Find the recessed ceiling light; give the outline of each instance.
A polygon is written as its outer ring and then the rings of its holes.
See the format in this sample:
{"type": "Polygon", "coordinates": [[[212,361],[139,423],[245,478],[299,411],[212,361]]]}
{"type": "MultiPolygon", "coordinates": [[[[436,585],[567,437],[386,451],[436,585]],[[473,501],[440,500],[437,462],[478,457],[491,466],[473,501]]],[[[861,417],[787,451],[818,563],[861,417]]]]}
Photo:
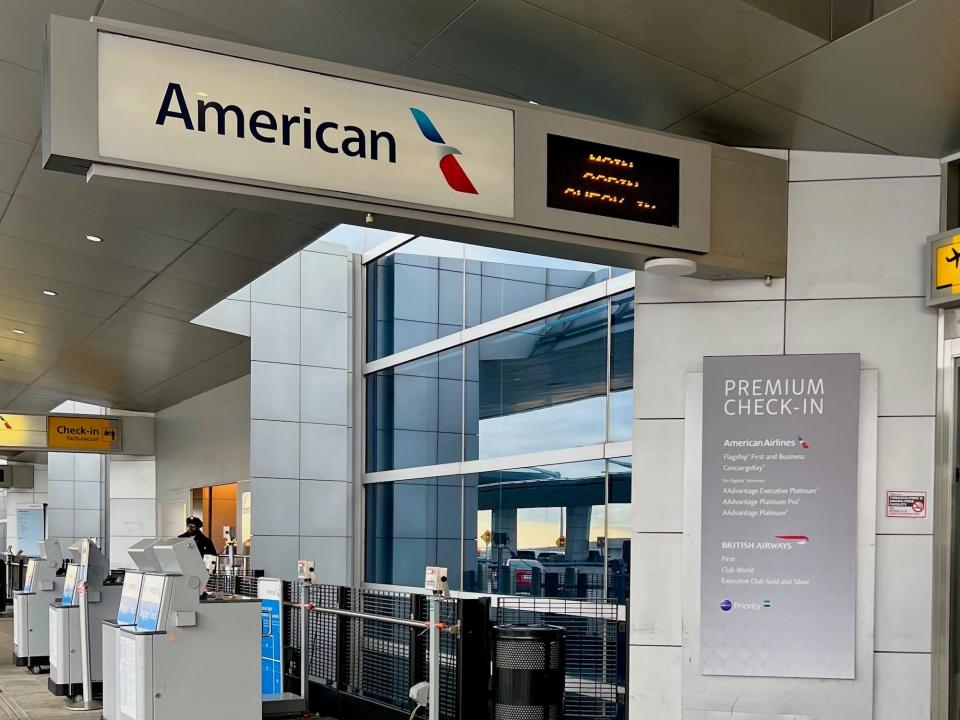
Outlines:
{"type": "Polygon", "coordinates": [[[43,289],[42,293],[47,296],[53,297],[58,295],[59,294],[55,291],[47,289],[43,289]]]}
{"type": "Polygon", "coordinates": [[[18,328],[15,328],[11,331],[15,334],[22,335],[26,334],[26,331],[18,328]]]}
{"type": "Polygon", "coordinates": [[[202,91],[198,91],[196,94],[197,96],[205,98],[205,97],[209,97],[208,93],[202,91]]]}
{"type": "Polygon", "coordinates": [[[88,235],[87,234],[86,239],[92,242],[97,243],[103,242],[103,239],[101,237],[93,235],[88,235]]]}

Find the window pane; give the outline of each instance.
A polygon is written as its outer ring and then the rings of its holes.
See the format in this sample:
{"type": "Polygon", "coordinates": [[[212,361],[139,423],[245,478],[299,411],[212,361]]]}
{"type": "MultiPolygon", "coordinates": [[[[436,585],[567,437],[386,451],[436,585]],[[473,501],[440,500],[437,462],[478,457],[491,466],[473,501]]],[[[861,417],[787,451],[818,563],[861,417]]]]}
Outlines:
{"type": "Polygon", "coordinates": [[[606,266],[471,245],[465,246],[467,279],[466,302],[467,326],[471,327],[598,283],[608,279],[609,270],[606,266]]]}
{"type": "Polygon", "coordinates": [[[367,582],[423,587],[426,566],[447,567],[450,589],[460,589],[461,547],[461,481],[459,476],[448,476],[365,485],[366,538],[365,577],[367,582]]]}
{"type": "Polygon", "coordinates": [[[459,331],[463,322],[463,246],[458,243],[426,238],[417,238],[396,251],[367,265],[367,360],[378,359],[459,331]]]}
{"type": "Polygon", "coordinates": [[[609,486],[606,548],[608,565],[607,584],[607,597],[614,600],[619,604],[625,604],[629,596],[631,528],[632,460],[630,456],[608,460],[608,480],[609,486]]]}
{"type": "Polygon", "coordinates": [[[462,349],[456,349],[429,356],[372,374],[367,376],[367,471],[372,472],[460,461],[461,457],[463,411],[462,394],[462,349]]]}
{"type": "Polygon", "coordinates": [[[575,308],[522,327],[486,338],[466,346],[466,459],[486,458],[581,446],[603,442],[606,411],[607,303],[603,301],[575,308]]]}
{"type": "Polygon", "coordinates": [[[491,472],[464,476],[464,534],[474,542],[473,555],[465,555],[464,590],[479,592],[557,597],[603,598],[603,560],[599,543],[605,534],[604,491],[604,460],[491,472]]]}
{"type": "Polygon", "coordinates": [[[634,341],[634,295],[632,291],[611,298],[611,378],[610,441],[630,440],[632,436],[633,365],[634,361],[633,345],[634,341]]]}

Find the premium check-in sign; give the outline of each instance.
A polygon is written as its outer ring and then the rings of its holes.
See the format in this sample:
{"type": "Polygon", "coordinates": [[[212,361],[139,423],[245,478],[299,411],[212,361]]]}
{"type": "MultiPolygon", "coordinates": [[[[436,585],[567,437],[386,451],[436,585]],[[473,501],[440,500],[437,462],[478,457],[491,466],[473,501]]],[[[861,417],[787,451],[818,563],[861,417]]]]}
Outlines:
{"type": "Polygon", "coordinates": [[[853,679],[855,675],[857,508],[859,416],[859,356],[854,354],[823,355],[716,357],[704,358],[701,560],[701,673],[714,675],[853,679]]]}
{"type": "Polygon", "coordinates": [[[514,116],[510,110],[124,36],[99,32],[98,57],[99,152],[104,157],[200,172],[226,177],[332,191],[502,217],[514,217],[514,116]]]}

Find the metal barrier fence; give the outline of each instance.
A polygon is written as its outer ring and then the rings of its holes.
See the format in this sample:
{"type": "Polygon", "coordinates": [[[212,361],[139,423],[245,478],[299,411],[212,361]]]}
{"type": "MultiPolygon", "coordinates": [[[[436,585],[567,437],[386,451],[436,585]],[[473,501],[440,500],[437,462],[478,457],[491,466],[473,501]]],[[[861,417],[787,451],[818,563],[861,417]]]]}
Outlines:
{"type": "Polygon", "coordinates": [[[619,621],[618,605],[551,598],[523,597],[505,597],[498,600],[497,619],[498,624],[515,623],[527,624],[539,623],[562,627],[565,631],[565,678],[564,717],[568,720],[591,720],[601,718],[619,719],[626,716],[626,655],[628,644],[625,634],[627,630],[626,622],[619,621]]]}
{"type": "MultiPolygon", "coordinates": [[[[564,627],[566,635],[565,717],[570,720],[603,719],[619,720],[625,717],[626,679],[626,622],[619,622],[617,605],[565,599],[525,597],[501,598],[493,615],[489,599],[444,599],[441,604],[441,623],[459,626],[457,634],[441,633],[440,709],[443,720],[487,718],[490,695],[490,639],[492,623],[544,623],[564,627]]],[[[308,656],[305,663],[309,679],[314,684],[408,715],[413,707],[407,693],[414,684],[428,679],[429,649],[427,630],[366,618],[349,617],[315,611],[308,614],[308,656]]],[[[428,597],[414,593],[371,590],[317,584],[306,587],[305,601],[315,607],[357,612],[389,618],[428,622],[428,597]]],[[[300,672],[300,610],[284,604],[285,648],[285,673],[292,687],[298,687],[300,672]]],[[[257,576],[232,576],[212,575],[207,589],[257,596],[257,576]]],[[[284,602],[301,603],[300,585],[284,582],[284,602]]]]}

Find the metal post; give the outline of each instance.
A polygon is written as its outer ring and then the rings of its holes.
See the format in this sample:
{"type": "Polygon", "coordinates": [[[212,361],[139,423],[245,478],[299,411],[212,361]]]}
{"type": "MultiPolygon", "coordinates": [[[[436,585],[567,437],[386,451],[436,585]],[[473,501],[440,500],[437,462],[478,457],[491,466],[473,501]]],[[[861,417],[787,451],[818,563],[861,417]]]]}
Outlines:
{"type": "Polygon", "coordinates": [[[68,705],[67,709],[75,711],[85,711],[98,710],[102,708],[102,702],[93,700],[93,694],[90,661],[89,618],[88,597],[87,593],[88,587],[85,581],[78,587],[79,597],[80,627],[81,664],[82,682],[82,699],[68,705]]]}
{"type": "Polygon", "coordinates": [[[300,652],[300,679],[301,683],[300,694],[304,701],[305,705],[305,710],[309,712],[309,701],[308,697],[309,687],[308,673],[309,663],[308,653],[309,643],[309,634],[308,630],[309,614],[307,602],[307,583],[301,583],[300,588],[301,613],[300,624],[301,631],[300,636],[301,643],[300,652]]]}
{"type": "Polygon", "coordinates": [[[440,601],[438,597],[434,596],[429,598],[429,689],[428,713],[429,720],[440,720],[440,662],[441,658],[440,641],[440,601]]]}

